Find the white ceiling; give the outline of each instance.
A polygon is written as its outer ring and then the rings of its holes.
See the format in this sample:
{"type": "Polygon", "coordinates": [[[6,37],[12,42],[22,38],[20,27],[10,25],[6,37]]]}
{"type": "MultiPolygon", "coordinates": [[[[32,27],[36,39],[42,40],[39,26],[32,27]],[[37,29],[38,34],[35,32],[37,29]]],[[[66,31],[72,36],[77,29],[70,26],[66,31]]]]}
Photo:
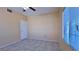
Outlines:
{"type": "Polygon", "coordinates": [[[56,12],[60,9],[57,7],[32,7],[36,9],[36,11],[35,12],[28,8],[25,13],[24,11],[23,13],[23,8],[21,7],[9,7],[9,9],[11,9],[13,11],[21,13],[28,16],[33,15],[37,15],[42,14],[49,13],[53,12],[51,13],[56,12]]]}

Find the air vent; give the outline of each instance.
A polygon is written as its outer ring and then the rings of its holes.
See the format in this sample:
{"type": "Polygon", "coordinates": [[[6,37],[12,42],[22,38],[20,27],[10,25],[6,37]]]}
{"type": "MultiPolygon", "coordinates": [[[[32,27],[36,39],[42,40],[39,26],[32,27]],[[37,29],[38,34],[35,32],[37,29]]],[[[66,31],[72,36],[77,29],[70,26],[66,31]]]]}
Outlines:
{"type": "Polygon", "coordinates": [[[12,10],[11,10],[7,8],[7,11],[11,13],[12,13],[12,10]]]}

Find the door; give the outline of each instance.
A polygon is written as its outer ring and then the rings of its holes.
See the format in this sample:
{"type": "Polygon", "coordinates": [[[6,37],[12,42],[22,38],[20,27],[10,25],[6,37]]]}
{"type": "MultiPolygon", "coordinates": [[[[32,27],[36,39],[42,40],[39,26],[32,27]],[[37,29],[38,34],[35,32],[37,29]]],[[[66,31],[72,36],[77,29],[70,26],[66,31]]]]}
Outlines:
{"type": "Polygon", "coordinates": [[[76,7],[78,8],[74,8],[76,9],[75,14],[76,12],[76,45],[75,49],[79,51],[79,7],[76,7]]]}
{"type": "Polygon", "coordinates": [[[28,27],[27,21],[23,20],[21,20],[20,23],[20,39],[23,39],[21,40],[26,39],[28,38],[28,29],[27,25],[28,27]]]}
{"type": "Polygon", "coordinates": [[[65,42],[69,44],[73,49],[79,51],[79,7],[71,7],[69,8],[65,8],[64,13],[64,38],[65,42]]]}
{"type": "Polygon", "coordinates": [[[70,44],[73,49],[74,47],[74,50],[79,50],[79,8],[73,7],[71,8],[70,9],[70,18],[71,16],[70,23],[70,44]]]}
{"type": "Polygon", "coordinates": [[[75,14],[76,10],[75,8],[70,8],[70,40],[69,38],[70,42],[70,46],[74,49],[76,48],[76,42],[77,44],[76,39],[76,12],[75,14]]]}
{"type": "Polygon", "coordinates": [[[64,40],[68,45],[69,43],[69,19],[70,21],[69,14],[69,8],[65,8],[64,13],[64,40]]]}

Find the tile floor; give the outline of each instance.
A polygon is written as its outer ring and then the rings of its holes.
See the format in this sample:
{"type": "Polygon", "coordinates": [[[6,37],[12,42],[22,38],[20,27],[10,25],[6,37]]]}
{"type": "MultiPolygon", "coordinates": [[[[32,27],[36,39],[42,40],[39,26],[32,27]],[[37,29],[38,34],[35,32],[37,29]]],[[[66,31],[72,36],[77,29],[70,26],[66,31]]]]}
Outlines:
{"type": "Polygon", "coordinates": [[[60,51],[59,44],[56,42],[52,42],[40,40],[34,40],[27,39],[23,40],[14,44],[10,45],[0,49],[0,51],[60,51]]]}

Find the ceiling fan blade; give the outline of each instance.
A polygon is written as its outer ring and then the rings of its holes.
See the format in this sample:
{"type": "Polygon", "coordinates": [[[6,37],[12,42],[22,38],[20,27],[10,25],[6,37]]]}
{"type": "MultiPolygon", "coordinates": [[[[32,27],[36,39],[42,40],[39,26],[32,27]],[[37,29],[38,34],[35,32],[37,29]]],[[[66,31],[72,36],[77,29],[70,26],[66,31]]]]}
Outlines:
{"type": "Polygon", "coordinates": [[[37,10],[32,7],[30,7],[28,8],[34,11],[35,11],[37,10]]]}
{"type": "Polygon", "coordinates": [[[11,10],[7,8],[7,11],[11,13],[12,13],[12,10],[11,10]]]}

